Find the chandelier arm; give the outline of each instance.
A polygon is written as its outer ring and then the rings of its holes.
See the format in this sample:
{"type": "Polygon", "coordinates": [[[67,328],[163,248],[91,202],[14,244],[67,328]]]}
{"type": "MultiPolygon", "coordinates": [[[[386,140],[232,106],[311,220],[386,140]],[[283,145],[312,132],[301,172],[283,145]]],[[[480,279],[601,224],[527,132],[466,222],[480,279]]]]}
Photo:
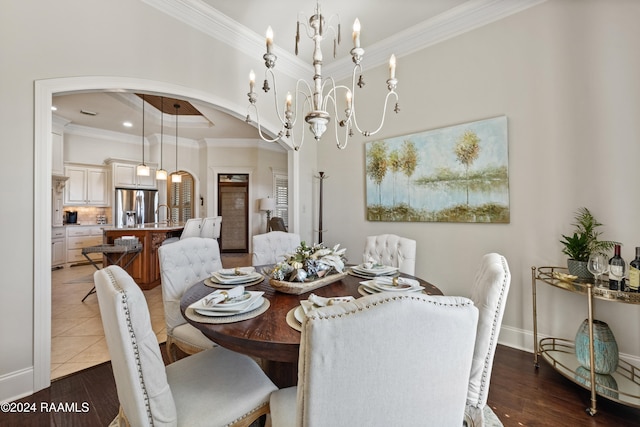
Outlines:
{"type": "MultiPolygon", "coordinates": [[[[330,95],[331,92],[327,94],[327,97],[331,97],[333,102],[335,118],[334,122],[334,126],[336,142],[337,147],[342,150],[345,149],[348,143],[350,128],[350,120],[345,118],[344,122],[344,127],[345,129],[344,134],[344,138],[342,143],[340,142],[339,129],[339,123],[337,119],[338,117],[337,104],[335,100],[334,95],[330,95]]],[[[332,92],[337,93],[336,89],[340,87],[347,89],[349,89],[343,86],[333,87],[332,92]]]]}
{"type": "MultiPolygon", "coordinates": [[[[304,101],[302,104],[301,109],[302,117],[306,116],[306,112],[313,110],[312,103],[312,96],[300,90],[297,90],[296,96],[301,95],[304,97],[304,101]]],[[[304,142],[305,134],[305,126],[300,126],[300,144],[295,146],[295,141],[294,134],[292,128],[291,133],[292,141],[294,141],[294,149],[299,150],[302,146],[304,142]]],[[[310,88],[307,81],[300,81],[305,84],[310,91],[310,88]]],[[[296,114],[297,112],[297,107],[298,103],[296,103],[296,114]]]]}
{"type": "MultiPolygon", "coordinates": [[[[384,107],[381,120],[378,127],[375,131],[365,131],[361,130],[357,123],[356,114],[354,112],[353,117],[353,122],[356,129],[359,132],[364,136],[369,136],[377,134],[381,129],[383,127],[386,115],[387,108],[389,97],[393,95],[397,103],[399,97],[395,91],[391,91],[387,93],[385,98],[384,107]]],[[[355,111],[355,102],[354,104],[354,110],[355,111]]]]}
{"type": "Polygon", "coordinates": [[[273,92],[274,96],[273,98],[275,107],[276,115],[283,126],[287,123],[286,122],[284,111],[283,110],[282,115],[278,105],[277,84],[274,73],[271,68],[267,68],[265,72],[265,81],[270,74],[273,87],[273,92]]]}
{"type": "Polygon", "coordinates": [[[309,18],[303,13],[301,11],[298,15],[298,24],[304,28],[307,38],[312,39],[313,35],[313,33],[311,28],[307,23],[309,22],[309,18]]]}
{"type": "MultiPolygon", "coordinates": [[[[337,120],[338,116],[338,105],[337,107],[338,90],[342,89],[345,90],[345,97],[347,92],[351,92],[353,97],[353,91],[348,87],[344,85],[335,85],[332,76],[326,80],[332,80],[332,87],[327,93],[325,97],[324,102],[323,108],[327,108],[329,98],[333,102],[334,106],[335,116],[334,116],[337,120]]],[[[348,112],[345,116],[344,123],[348,122],[351,118],[354,110],[347,105],[347,108],[345,108],[348,112]]],[[[324,91],[324,85],[323,88],[324,91]]]]}
{"type": "Polygon", "coordinates": [[[304,97],[304,102],[301,109],[304,117],[304,104],[309,103],[313,92],[308,82],[303,79],[299,79],[296,83],[295,96],[295,101],[293,118],[292,125],[295,126],[298,116],[298,96],[301,95],[304,97]],[[300,85],[304,85],[309,92],[306,92],[302,89],[300,89],[300,85]]]}
{"type": "Polygon", "coordinates": [[[266,142],[276,142],[281,139],[284,134],[282,128],[278,133],[276,137],[272,139],[267,137],[263,134],[262,129],[260,122],[259,112],[256,105],[254,103],[248,107],[248,111],[247,118],[249,118],[250,110],[252,106],[255,113],[258,133],[261,139],[266,142]]]}
{"type": "Polygon", "coordinates": [[[332,87],[327,93],[323,101],[323,110],[328,110],[330,100],[333,105],[334,120],[334,128],[337,147],[342,150],[346,148],[348,142],[350,127],[349,119],[350,119],[352,110],[347,108],[349,111],[347,118],[343,121],[345,129],[343,143],[340,142],[340,138],[339,129],[341,121],[338,120],[338,110],[337,97],[339,88],[349,91],[349,87],[342,85],[335,85],[335,81],[332,76],[323,81],[323,93],[324,91],[325,85],[330,84],[332,87]]]}

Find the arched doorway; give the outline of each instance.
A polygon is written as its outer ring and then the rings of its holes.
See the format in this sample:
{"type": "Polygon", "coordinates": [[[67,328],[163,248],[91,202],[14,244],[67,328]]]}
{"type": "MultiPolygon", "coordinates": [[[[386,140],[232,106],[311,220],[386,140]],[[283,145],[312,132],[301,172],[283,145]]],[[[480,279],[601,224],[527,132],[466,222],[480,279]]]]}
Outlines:
{"type": "MultiPolygon", "coordinates": [[[[242,120],[245,114],[227,100],[221,99],[199,90],[169,83],[142,79],[119,77],[89,76],[35,81],[34,120],[34,259],[33,343],[33,384],[34,392],[50,386],[51,337],[51,168],[52,148],[51,143],[52,123],[51,108],[53,94],[89,91],[130,91],[156,93],[199,100],[208,103],[242,120]]],[[[289,171],[299,170],[298,157],[289,149],[289,171]]],[[[293,173],[291,177],[295,184],[297,177],[293,173]]]]}

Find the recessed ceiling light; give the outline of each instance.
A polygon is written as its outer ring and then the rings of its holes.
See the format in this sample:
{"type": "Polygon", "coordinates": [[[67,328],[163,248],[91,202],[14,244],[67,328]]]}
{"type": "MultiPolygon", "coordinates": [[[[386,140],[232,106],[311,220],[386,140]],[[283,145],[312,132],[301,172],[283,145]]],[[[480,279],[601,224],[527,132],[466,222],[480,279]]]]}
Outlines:
{"type": "Polygon", "coordinates": [[[54,105],[52,105],[51,108],[52,111],[57,111],[57,107],[54,105]]]}
{"type": "Polygon", "coordinates": [[[131,127],[134,125],[130,122],[128,121],[124,121],[126,122],[123,122],[123,126],[126,127],[130,128],[131,127]]]}

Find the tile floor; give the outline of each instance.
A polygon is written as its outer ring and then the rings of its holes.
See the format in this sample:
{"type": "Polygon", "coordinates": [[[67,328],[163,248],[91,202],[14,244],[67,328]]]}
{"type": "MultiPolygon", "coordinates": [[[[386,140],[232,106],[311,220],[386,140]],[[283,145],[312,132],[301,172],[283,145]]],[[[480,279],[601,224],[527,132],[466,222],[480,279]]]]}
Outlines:
{"type": "MultiPolygon", "coordinates": [[[[109,356],[101,321],[97,297],[93,294],[87,297],[85,302],[80,301],[93,286],[93,275],[95,268],[89,264],[85,266],[68,267],[52,271],[52,326],[51,379],[53,380],[109,360],[109,356]]],[[[157,286],[152,289],[144,292],[151,315],[152,326],[159,342],[165,342],[166,336],[161,288],[157,286]]],[[[251,254],[223,254],[223,267],[228,268],[239,266],[251,265],[251,254]]]]}

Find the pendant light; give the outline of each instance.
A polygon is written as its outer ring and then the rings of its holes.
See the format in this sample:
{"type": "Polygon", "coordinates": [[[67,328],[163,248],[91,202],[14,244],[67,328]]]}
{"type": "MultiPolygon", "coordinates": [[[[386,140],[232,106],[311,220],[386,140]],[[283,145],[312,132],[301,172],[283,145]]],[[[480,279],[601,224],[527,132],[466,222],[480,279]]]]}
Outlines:
{"type": "Polygon", "coordinates": [[[175,114],[176,124],[175,128],[176,134],[176,156],[175,154],[176,167],[175,171],[172,175],[172,183],[178,183],[182,182],[181,176],[178,172],[178,111],[180,107],[181,106],[177,103],[173,105],[176,110],[175,114]]]}
{"type": "Polygon", "coordinates": [[[162,96],[161,98],[161,134],[160,157],[160,168],[156,172],[156,180],[161,180],[166,181],[168,173],[163,167],[163,131],[164,127],[163,123],[164,113],[163,108],[164,110],[164,100],[162,96]]]}
{"type": "Polygon", "coordinates": [[[142,156],[142,163],[137,166],[137,176],[150,176],[150,171],[149,167],[145,163],[144,159],[145,149],[145,100],[143,94],[142,99],[142,156]]]}

